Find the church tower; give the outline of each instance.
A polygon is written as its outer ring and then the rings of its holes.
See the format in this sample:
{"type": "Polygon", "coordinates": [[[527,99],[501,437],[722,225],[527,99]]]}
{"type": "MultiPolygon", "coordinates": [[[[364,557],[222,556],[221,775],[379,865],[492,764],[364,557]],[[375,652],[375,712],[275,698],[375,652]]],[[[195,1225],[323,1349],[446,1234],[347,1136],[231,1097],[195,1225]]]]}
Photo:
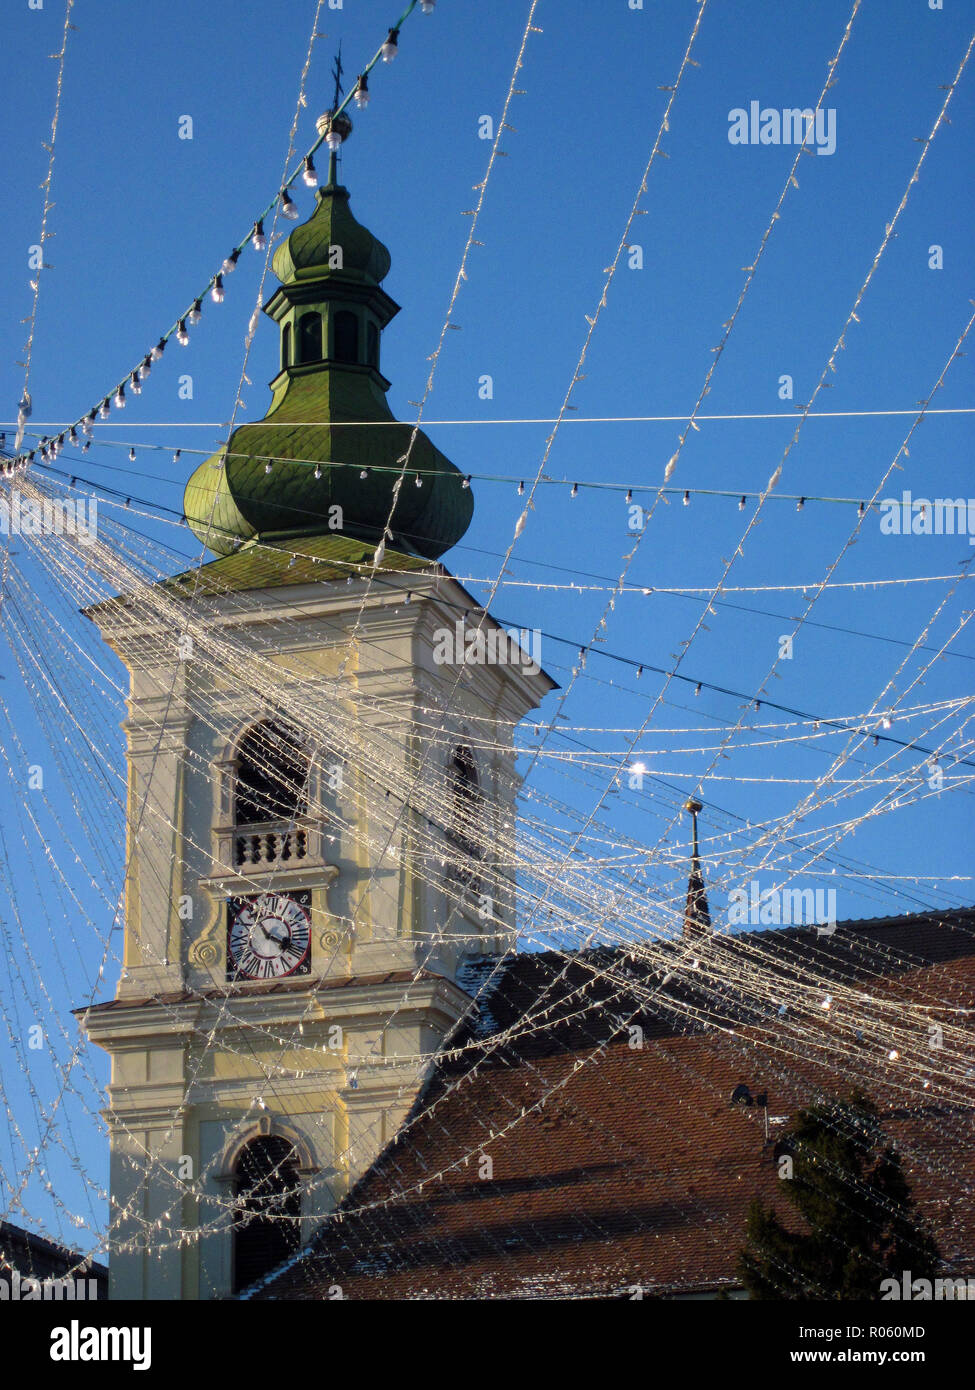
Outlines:
{"type": "Polygon", "coordinates": [[[188,525],[217,559],[136,595],[121,595],[89,612],[131,675],[126,732],[129,779],[123,972],[114,999],[78,1012],[89,1037],[112,1056],[107,1121],[111,1146],[111,1292],[117,1298],[205,1299],[229,1295],[258,1278],[305,1241],[397,1130],[425,1076],[425,1061],[471,1002],[456,981],[464,957],[507,950],[516,932],[510,874],[516,811],[513,730],[554,685],[437,561],[470,525],[474,503],[466,479],[423,433],[393,420],[381,367],[382,332],[399,309],[382,287],[390,254],[353,216],[333,162],[312,216],[277,247],[272,265],[280,284],[264,307],[280,332],[280,366],[265,419],[242,427],[189,478],[184,505],[188,525]]]}

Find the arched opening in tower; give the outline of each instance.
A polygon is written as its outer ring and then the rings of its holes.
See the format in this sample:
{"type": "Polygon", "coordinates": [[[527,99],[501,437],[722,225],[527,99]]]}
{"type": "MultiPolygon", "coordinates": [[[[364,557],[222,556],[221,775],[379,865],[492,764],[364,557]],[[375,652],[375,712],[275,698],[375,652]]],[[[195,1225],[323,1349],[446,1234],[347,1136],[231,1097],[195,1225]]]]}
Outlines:
{"type": "Polygon", "coordinates": [[[298,1248],[300,1241],[300,1183],[297,1154],[293,1145],[283,1137],[271,1135],[255,1138],[243,1148],[234,1169],[233,1290],[236,1294],[269,1273],[298,1248]]]}

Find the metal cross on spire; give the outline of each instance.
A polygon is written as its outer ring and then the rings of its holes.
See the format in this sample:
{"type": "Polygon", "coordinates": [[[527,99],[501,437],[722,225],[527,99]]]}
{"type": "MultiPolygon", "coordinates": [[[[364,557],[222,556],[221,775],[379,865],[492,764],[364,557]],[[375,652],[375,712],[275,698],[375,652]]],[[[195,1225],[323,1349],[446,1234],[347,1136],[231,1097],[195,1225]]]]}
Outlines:
{"type": "Polygon", "coordinates": [[[335,90],[332,108],[333,112],[337,109],[344,91],[341,79],[344,71],[341,58],[341,40],[332,71],[335,82],[335,90]]]}
{"type": "Polygon", "coordinates": [[[335,82],[332,107],[317,123],[319,134],[328,139],[329,151],[328,184],[332,187],[337,181],[337,153],[339,146],[352,131],[352,123],[346,113],[336,115],[343,95],[343,87],[342,78],[344,70],[341,57],[341,42],[331,71],[335,82]]]}

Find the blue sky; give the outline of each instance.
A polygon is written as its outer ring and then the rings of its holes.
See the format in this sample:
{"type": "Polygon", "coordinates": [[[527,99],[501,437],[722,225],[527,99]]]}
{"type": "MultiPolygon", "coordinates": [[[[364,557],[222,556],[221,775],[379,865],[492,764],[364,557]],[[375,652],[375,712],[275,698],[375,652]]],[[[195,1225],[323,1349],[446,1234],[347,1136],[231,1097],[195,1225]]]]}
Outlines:
{"type": "MultiPolygon", "coordinates": [[[[51,213],[30,384],[36,422],[70,422],[112,390],[194,297],[278,188],[315,4],[255,5],[177,0],[159,7],[77,0],[68,44],[51,213]],[[177,138],[184,115],[193,117],[193,140],[177,138]]],[[[498,163],[491,175],[474,250],[425,420],[517,420],[557,415],[629,214],[698,7],[685,1],[541,0],[498,163]],[[478,397],[482,375],[493,377],[493,400],[478,397]]],[[[630,240],[642,246],[643,268],[618,270],[572,400],[580,417],[683,416],[691,410],[796,153],[790,146],[730,144],[728,113],[753,101],[778,109],[814,104],[851,12],[850,1],[710,0],[656,163],[630,240]]],[[[704,414],[788,413],[778,382],[787,373],[802,403],[816,384],[870,266],[975,27],[972,3],[866,0],[855,19],[826,104],[835,109],[836,153],[805,156],[715,374],[704,414]]],[[[432,17],[411,16],[395,64],[377,67],[341,166],[356,215],[391,248],[387,290],[404,308],[383,338],[392,409],[407,420],[421,393],[451,293],[491,145],[479,138],[480,117],[499,118],[529,6],[512,0],[487,7],[440,0],[432,17]]],[[[818,411],[908,411],[929,394],[971,312],[974,71],[968,67],[850,332],[818,411]],[[943,247],[943,269],[929,268],[930,246],[943,247]]],[[[123,418],[109,421],[77,473],[177,510],[191,465],[170,463],[172,448],[211,450],[232,408],[260,266],[250,250],[184,351],[173,344],[123,418]],[[193,400],[177,398],[177,375],[193,374],[193,400]]],[[[867,711],[948,588],[947,584],[829,590],[815,605],[769,697],[827,720],[867,711]]],[[[5,18],[7,196],[1,419],[12,423],[23,383],[18,322],[30,310],[28,251],[38,232],[63,6],[11,0],[5,18]]],[[[835,878],[841,917],[971,901],[971,854],[971,791],[964,785],[864,825],[839,848],[880,879],[835,878]]],[[[550,425],[427,425],[431,437],[464,471],[509,479],[477,484],[474,524],[445,562],[477,595],[496,573],[522,507],[516,481],[535,476],[550,425]]],[[[511,578],[555,584],[613,583],[632,544],[622,492],[545,487],[512,558],[511,578]]],[[[913,421],[897,416],[809,420],[785,462],[780,493],[869,498],[913,421]]],[[[728,578],[729,586],[813,585],[838,555],[857,519],[855,506],[772,500],[728,578]]],[[[629,575],[636,586],[706,588],[717,581],[749,518],[727,497],[658,506],[629,575]]],[[[800,593],[728,594],[680,666],[694,680],[752,694],[767,672],[800,593]]],[[[678,441],[680,422],[569,423],[560,430],[546,468],[550,478],[655,488],[678,441]]],[[[745,824],[782,816],[809,787],[767,778],[816,778],[828,762],[822,749],[792,745],[733,757],[705,790],[704,837],[729,831],[741,851],[745,824]]],[[[787,420],[703,421],[680,455],[672,486],[749,493],[763,489],[795,427],[787,420]]],[[[608,595],[504,585],[493,606],[503,620],[544,631],[543,663],[566,686],[576,646],[590,642],[608,595]]],[[[568,737],[618,749],[621,739],[582,731],[640,724],[661,681],[594,653],[566,705],[568,737]]],[[[882,536],[874,516],[838,565],[837,582],[952,575],[973,556],[965,536],[882,536]]],[[[331,96],[329,69],[339,39],[350,81],[396,15],[377,0],[348,0],[323,15],[296,144],[303,153],[331,96]]],[[[607,623],[605,651],[669,670],[701,614],[693,596],[622,596],[607,623]]],[[[938,414],[921,424],[895,486],[929,498],[971,494],[972,417],[938,414]]],[[[682,852],[686,833],[667,826],[708,760],[679,752],[644,758],[657,779],[609,811],[626,834],[682,852]]],[[[84,1001],[95,979],[101,948],[53,896],[51,933],[77,961],[37,1004],[53,1013],[84,1001]]],[[[663,729],[735,723],[742,700],[676,684],[632,756],[661,745],[663,729]]],[[[0,795],[16,901],[46,894],[45,866],[5,776],[0,795]],[[33,867],[19,863],[25,835],[33,867]]],[[[22,687],[4,651],[4,696],[28,756],[47,759],[51,722],[22,687]]],[[[970,692],[975,644],[964,634],[908,701],[953,699],[970,692]]],[[[51,850],[65,859],[86,769],[83,751],[68,749],[75,773],[53,770],[51,798],[65,824],[46,823],[51,850]]],[[[260,418],[277,361],[276,331],[265,320],[254,344],[242,418],[260,418]]],[[[545,765],[528,781],[528,813],[549,793],[589,811],[597,782],[573,784],[545,765]]],[[[44,1130],[27,1074],[4,1058],[16,1043],[0,1036],[0,1056],[25,1133],[44,1130]]],[[[972,353],[954,365],[934,406],[973,406],[972,353]]],[[[76,1144],[101,1179],[104,1148],[80,1098],[72,1114],[76,1144]]],[[[963,582],[926,639],[939,647],[970,605],[963,582]]],[[[66,1202],[86,1211],[66,1146],[51,1159],[66,1202]]],[[[80,643],[96,646],[84,623],[23,564],[80,643]]],[[[191,536],[143,519],[138,527],[195,559],[191,536]]],[[[35,1183],[30,1208],[54,1230],[58,1218],[35,1183]]],[[[121,713],[109,698],[94,716],[109,737],[121,713]]],[[[51,1100],[54,1073],[33,1072],[39,1106],[51,1100]]],[[[15,971],[0,982],[9,1015],[19,990],[15,971]]],[[[306,216],[312,195],[299,184],[294,196],[306,216]]],[[[119,827],[105,811],[107,842],[119,827]]]]}

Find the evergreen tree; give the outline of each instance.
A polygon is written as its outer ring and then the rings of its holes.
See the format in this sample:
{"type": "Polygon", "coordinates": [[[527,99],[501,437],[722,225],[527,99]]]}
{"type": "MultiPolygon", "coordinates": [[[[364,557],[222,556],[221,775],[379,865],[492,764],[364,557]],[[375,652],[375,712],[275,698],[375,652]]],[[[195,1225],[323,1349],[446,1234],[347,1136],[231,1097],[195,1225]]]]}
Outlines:
{"type": "Polygon", "coordinates": [[[941,1259],[936,1244],[917,1215],[899,1158],[884,1134],[875,1105],[858,1091],[847,1101],[830,1101],[802,1110],[777,1150],[791,1161],[792,1175],[782,1180],[782,1189],[801,1221],[801,1228],[788,1229],[775,1212],[756,1199],[749,1210],[745,1245],[738,1259],[738,1272],[751,1298],[762,1300],[878,1300],[881,1281],[910,1271],[912,1278],[933,1278],[941,1259]]]}

